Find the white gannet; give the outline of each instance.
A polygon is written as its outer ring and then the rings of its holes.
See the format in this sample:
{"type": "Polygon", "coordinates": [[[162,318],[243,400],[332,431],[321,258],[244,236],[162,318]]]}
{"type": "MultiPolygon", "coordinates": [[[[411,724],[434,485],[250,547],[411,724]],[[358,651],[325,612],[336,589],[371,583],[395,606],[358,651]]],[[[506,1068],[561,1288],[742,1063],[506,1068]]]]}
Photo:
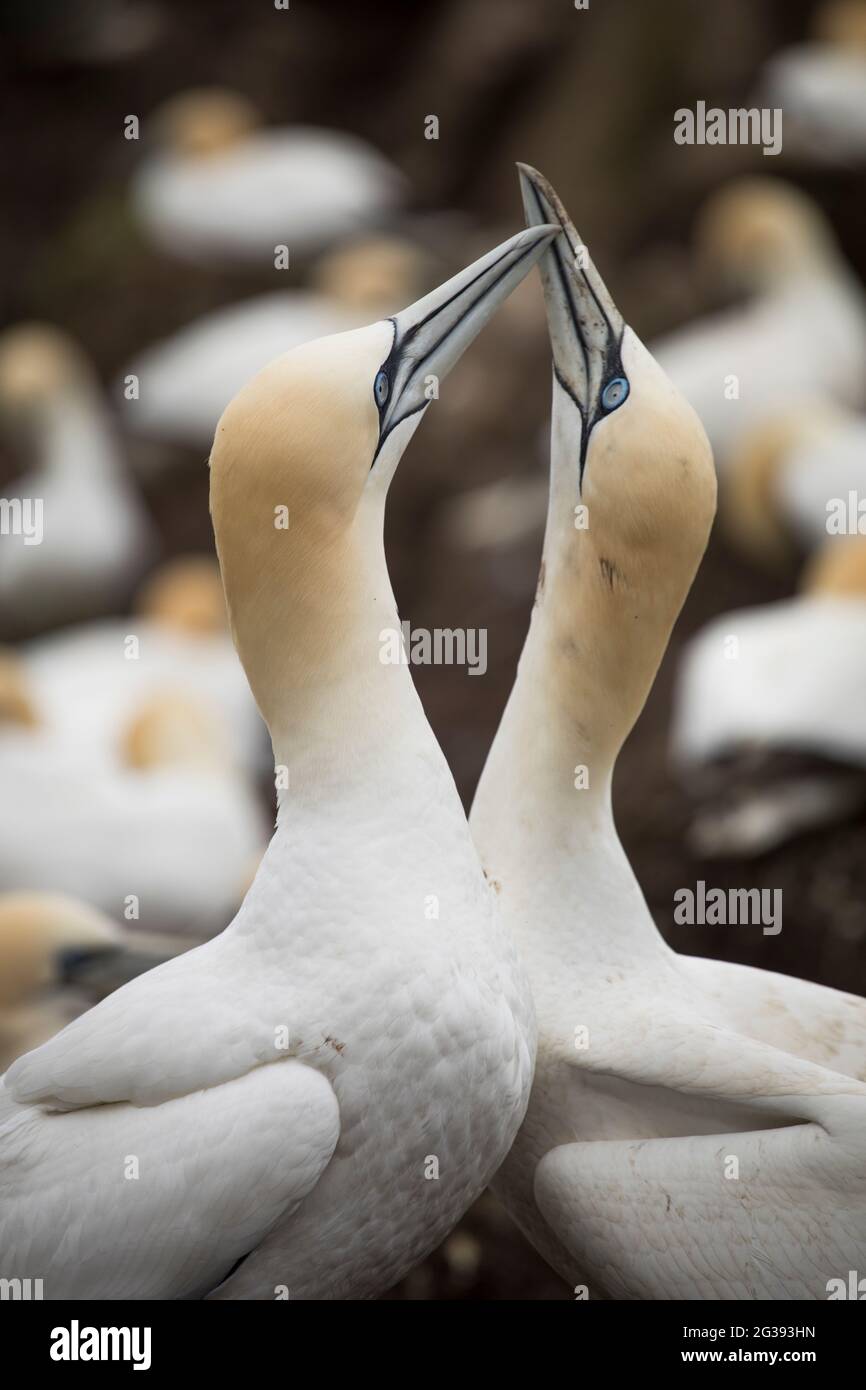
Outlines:
{"type": "Polygon", "coordinates": [[[123,983],[196,942],[122,931],[112,920],[91,905],[64,895],[32,892],[0,895],[0,1069],[5,1070],[17,1057],[46,1041],[96,1000],[123,983]]]}
{"type": "Polygon", "coordinates": [[[121,371],[116,393],[125,423],[132,432],[192,447],[209,446],[221,413],[244,384],[275,357],[307,341],[366,325],[373,316],[387,313],[421,293],[422,253],[408,242],[380,237],[359,240],[323,256],[314,271],[312,286],[259,295],[206,314],[137,354],[121,371]],[[127,383],[132,376],[138,381],[138,391],[132,399],[127,396],[127,383]]]}
{"type": "Polygon", "coordinates": [[[516,681],[478,790],[470,821],[484,866],[529,971],[539,1023],[538,1061],[527,1117],[494,1186],[527,1236],[567,1280],[621,1298],[826,1298],[826,1280],[858,1265],[866,1237],[866,1085],[854,1078],[866,1075],[866,1005],[862,1000],[769,972],[675,955],[656,929],[616,833],[611,807],[611,779],[617,754],[641,709],[706,543],[714,511],[715,485],[710,449],[698,419],[624,321],[590,260],[577,264],[578,236],[550,186],[532,170],[523,171],[528,221],[560,219],[563,231],[542,263],[554,359],[551,493],[541,582],[516,681]]]}
{"type": "Polygon", "coordinates": [[[819,7],[813,21],[813,38],[786,48],[772,55],[761,73],[757,98],[759,105],[783,109],[785,150],[817,164],[852,166],[866,160],[866,6],[862,0],[834,0],[819,7]]]}
{"type": "Polygon", "coordinates": [[[698,254],[713,276],[753,295],[746,305],[713,315],[671,333],[652,345],[655,358],[697,411],[705,427],[722,475],[738,437],[762,418],[801,399],[819,396],[856,408],[866,397],[866,295],[839,253],[832,231],[815,203],[795,188],[777,179],[747,178],[729,183],[711,197],[702,210],[697,229],[698,254]]]}
{"type": "Polygon", "coordinates": [[[7,654],[0,667],[0,781],[5,792],[0,810],[0,891],[46,890],[74,895],[114,916],[151,930],[186,932],[204,938],[220,930],[247,890],[251,863],[264,851],[269,831],[256,790],[231,762],[229,737],[209,703],[171,689],[151,692],[116,729],[116,743],[89,744],[85,728],[77,738],[74,728],[43,724],[27,683],[27,670],[7,654]]]}
{"type": "Polygon", "coordinates": [[[794,834],[853,814],[866,800],[866,558],[866,537],[828,539],[806,568],[799,596],[718,616],[689,641],[683,650],[676,684],[671,749],[684,780],[694,786],[700,806],[691,834],[696,848],[707,856],[757,854],[775,847],[794,834]]]}
{"type": "Polygon", "coordinates": [[[125,474],[99,388],[80,350],[56,328],[39,324],[19,324],[0,337],[0,415],[11,428],[21,432],[37,458],[35,468],[16,479],[4,493],[2,533],[0,537],[0,618],[7,630],[22,632],[103,612],[122,603],[155,549],[154,533],[146,511],[125,474]]]}
{"type": "Polygon", "coordinates": [[[860,503],[866,514],[866,418],[821,399],[796,401],[745,433],[733,451],[722,497],[721,515],[730,544],[766,569],[790,568],[800,552],[808,554],[826,543],[829,536],[850,534],[860,520],[860,503]]]}
{"type": "Polygon", "coordinates": [[[354,1298],[381,1293],[442,1240],[500,1165],[521,1120],[533,1072],[534,1022],[529,989],[479,866],[455,785],[425,718],[407,666],[382,664],[382,634],[400,628],[383,549],[384,506],[390,478],[431,397],[430,381],[442,379],[495,308],[537,259],[553,229],[537,227],[516,236],[392,319],[295,349],[265,369],[233,402],[219,423],[211,458],[212,513],[235,639],[291,788],[283,795],[274,838],[237,918],[222,935],[123,988],[7,1072],[0,1140],[0,1239],[7,1278],[40,1271],[47,1298],[194,1297],[218,1288],[219,1298],[354,1298]],[[141,1181],[124,1181],[124,1154],[137,1156],[141,1181]],[[289,529],[275,527],[275,509],[290,507],[289,529]]]}
{"type": "Polygon", "coordinates": [[[249,261],[263,266],[273,262],[276,246],[287,246],[290,256],[317,253],[326,245],[388,221],[404,198],[405,180],[398,170],[368,143],[348,133],[310,127],[264,128],[253,104],[240,94],[216,88],[191,90],[171,100],[144,125],[156,133],[158,147],[145,158],[132,180],[133,207],[146,230],[164,250],[189,260],[249,261]]]}
{"type": "Polygon", "coordinates": [[[229,743],[226,758],[255,777],[267,771],[271,761],[266,733],[229,634],[223,589],[215,558],[185,554],[156,568],[137,592],[132,615],[76,625],[17,647],[16,655],[37,721],[54,735],[94,763],[114,765],[126,729],[147,702],[168,690],[210,707],[219,718],[229,743]]]}

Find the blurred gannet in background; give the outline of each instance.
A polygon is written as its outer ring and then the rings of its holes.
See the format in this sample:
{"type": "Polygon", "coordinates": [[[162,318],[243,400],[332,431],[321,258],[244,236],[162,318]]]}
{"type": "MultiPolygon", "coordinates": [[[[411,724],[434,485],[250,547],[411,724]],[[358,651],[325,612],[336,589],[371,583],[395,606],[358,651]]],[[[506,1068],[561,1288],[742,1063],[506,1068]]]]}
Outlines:
{"type": "Polygon", "coordinates": [[[417,247],[397,239],[369,238],[327,254],[318,265],[312,288],[288,290],[258,296],[210,312],[137,355],[122,371],[117,392],[126,423],[133,432],[194,447],[209,445],[219,417],[231,399],[263,366],[284,352],[307,341],[366,325],[375,314],[388,312],[420,292],[425,257],[417,247]],[[125,381],[131,374],[139,379],[138,399],[125,399],[125,381]]]}
{"type": "Polygon", "coordinates": [[[798,833],[855,813],[866,799],[866,538],[829,539],[807,568],[801,595],[787,600],[718,616],[692,638],[683,651],[676,689],[672,734],[673,757],[703,803],[691,831],[695,849],[707,856],[760,854],[798,833]]]}
{"type": "Polygon", "coordinates": [[[38,889],[75,895],[117,918],[124,917],[148,929],[191,933],[203,939],[222,927],[227,914],[237,907],[248,884],[250,865],[263,851],[269,832],[255,791],[228,759],[226,734],[207,703],[169,689],[149,696],[129,712],[127,725],[116,729],[116,742],[97,751],[73,727],[44,725],[27,686],[27,670],[7,654],[0,669],[0,777],[4,793],[0,814],[0,891],[38,889]]]}
{"type": "Polygon", "coordinates": [[[247,261],[263,266],[273,262],[276,246],[287,245],[290,256],[317,253],[329,244],[388,221],[404,197],[404,179],[398,170],[367,142],[344,132],[301,126],[263,128],[256,108],[242,95],[222,88],[191,90],[169,101],[144,126],[157,134],[158,145],[136,172],[132,185],[133,205],[145,229],[165,251],[192,261],[247,261]]]}
{"type": "Polygon", "coordinates": [[[42,511],[40,529],[17,527],[5,521],[0,542],[0,617],[6,627],[22,632],[103,612],[122,603],[155,549],[154,532],[141,502],[126,477],[97,381],[79,349],[59,330],[45,324],[20,324],[0,336],[0,415],[11,429],[21,432],[37,459],[36,466],[3,490],[11,508],[20,504],[24,521],[37,522],[36,507],[42,511]]]}
{"type": "Polygon", "coordinates": [[[766,569],[790,566],[800,552],[808,553],[826,543],[829,534],[846,534],[850,526],[852,504],[857,518],[859,502],[863,501],[863,529],[866,534],[866,419],[827,401],[798,401],[745,433],[734,450],[727,475],[721,515],[731,544],[766,569]]]}
{"type": "Polygon", "coordinates": [[[235,639],[274,744],[276,761],[291,773],[274,837],[238,916],[222,935],[126,986],[7,1072],[0,1107],[0,1239],[7,1278],[41,1272],[46,1298],[195,1297],[216,1289],[219,1298],[370,1298],[388,1287],[442,1240],[500,1165],[521,1120],[533,1072],[534,1024],[528,987],[478,864],[454,782],[425,718],[407,666],[382,664],[382,633],[400,628],[383,549],[384,506],[390,479],[429,402],[428,378],[442,379],[496,307],[536,261],[552,230],[536,228],[517,235],[393,319],[297,348],[270,365],[236,397],[219,424],[211,457],[212,514],[235,639]],[[139,1157],[141,1182],[125,1183],[119,1153],[139,1157]],[[269,524],[276,504],[293,509],[288,532],[269,524]]]}
{"type": "Polygon", "coordinates": [[[0,895],[0,1071],[4,1071],[17,1057],[43,1043],[95,1001],[123,983],[193,944],[174,937],[124,933],[104,914],[88,904],[64,895],[32,892],[0,895]]]}
{"type": "Polygon", "coordinates": [[[762,72],[758,96],[759,105],[783,108],[785,149],[821,165],[854,165],[866,159],[866,4],[861,0],[832,0],[818,8],[813,23],[814,39],[784,49],[770,58],[762,72]]]}
{"type": "Polygon", "coordinates": [[[79,625],[36,639],[18,649],[17,656],[37,721],[59,739],[95,764],[114,763],[123,732],[143,704],[167,690],[205,704],[219,716],[227,744],[224,758],[257,777],[270,767],[270,751],[265,730],[228,632],[224,592],[215,558],[185,555],[158,568],[138,592],[134,615],[79,625]]]}
{"type": "Polygon", "coordinates": [[[819,396],[856,408],[866,397],[866,295],[841,257],[832,232],[817,206],[805,194],[777,179],[745,178],[722,187],[702,208],[697,231],[698,254],[715,277],[753,295],[746,305],[716,314],[669,334],[652,346],[655,358],[697,411],[708,435],[721,474],[739,437],[763,418],[802,399],[819,396]]]}
{"type": "Polygon", "coordinates": [[[550,504],[538,596],[515,685],[481,780],[470,820],[482,860],[529,970],[539,1023],[538,1062],[527,1118],[494,1186],[525,1233],[571,1286],[589,1284],[616,1298],[825,1298],[827,1277],[857,1266],[866,1239],[866,1086],[851,1077],[866,1076],[866,1001],[772,973],[673,954],[659,935],[615,831],[610,784],[618,751],[638,717],[707,541],[716,499],[711,453],[700,422],[623,320],[593,265],[577,268],[578,236],[550,186],[532,170],[522,171],[529,221],[560,219],[563,231],[542,263],[554,359],[550,504]]]}

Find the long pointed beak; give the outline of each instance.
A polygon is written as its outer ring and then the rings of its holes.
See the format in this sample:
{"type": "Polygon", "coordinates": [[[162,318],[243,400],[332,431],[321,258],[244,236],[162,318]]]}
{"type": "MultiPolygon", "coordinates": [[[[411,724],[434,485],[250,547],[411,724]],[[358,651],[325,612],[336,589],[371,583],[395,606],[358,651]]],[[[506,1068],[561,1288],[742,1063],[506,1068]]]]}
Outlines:
{"type": "Polygon", "coordinates": [[[623,375],[620,351],[625,323],[555,191],[545,178],[530,166],[518,164],[527,225],[558,223],[559,232],[540,264],[556,378],[577,406],[582,419],[580,471],[582,479],[589,439],[593,426],[607,413],[601,403],[605,385],[623,375]]]}
{"type": "Polygon", "coordinates": [[[377,455],[389,433],[404,419],[422,409],[430,400],[430,377],[442,381],[499,306],[535,264],[558,231],[558,226],[537,223],[509,239],[412,305],[393,316],[394,341],[387,361],[382,366],[390,382],[388,401],[380,411],[380,431],[377,455]]]}

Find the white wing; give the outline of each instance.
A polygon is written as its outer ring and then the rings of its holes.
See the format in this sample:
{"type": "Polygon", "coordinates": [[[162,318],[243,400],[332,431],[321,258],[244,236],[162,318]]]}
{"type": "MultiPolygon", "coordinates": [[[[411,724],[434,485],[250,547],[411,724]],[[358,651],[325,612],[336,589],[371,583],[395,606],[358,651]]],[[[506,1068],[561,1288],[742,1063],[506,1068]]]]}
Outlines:
{"type": "Polygon", "coordinates": [[[16,1061],[6,1075],[0,1108],[0,1240],[6,1277],[43,1278],[47,1298],[193,1297],[209,1290],[311,1191],[330,1159],[339,1135],[338,1105],[330,1084],[317,1072],[275,1050],[273,1025],[261,1003],[245,939],[225,934],[121,988],[42,1047],[16,1061]],[[66,1113],[46,1113],[38,1103],[66,1113]]]}
{"type": "Polygon", "coordinates": [[[821,1122],[735,1134],[690,1136],[639,1141],[568,1144],[550,1151],[536,1169],[535,1196],[541,1212],[591,1280],[597,1280],[613,1297],[639,1299],[826,1299],[830,1280],[862,1267],[866,1246],[866,1100],[843,1096],[823,1101],[821,1122]]]}
{"type": "Polygon", "coordinates": [[[326,1078],[301,1063],[285,1059],[220,1085],[143,1109],[120,1103],[53,1115],[19,1105],[0,1127],[0,1235],[5,1277],[42,1279],[46,1299],[191,1298],[210,1291],[262,1240],[277,1220],[290,1214],[315,1185],[331,1158],[339,1133],[338,1103],[326,1078]]]}

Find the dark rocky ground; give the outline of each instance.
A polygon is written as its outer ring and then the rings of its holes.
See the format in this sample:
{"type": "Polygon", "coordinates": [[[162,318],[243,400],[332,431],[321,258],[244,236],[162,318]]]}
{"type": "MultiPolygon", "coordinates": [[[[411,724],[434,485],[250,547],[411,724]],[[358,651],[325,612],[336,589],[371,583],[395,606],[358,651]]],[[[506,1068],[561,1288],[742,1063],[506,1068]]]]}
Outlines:
{"type": "MultiPolygon", "coordinates": [[[[140,150],[122,140],[122,120],[191,85],[221,83],[244,90],[276,121],[294,119],[346,127],[376,140],[411,175],[418,212],[456,205],[466,216],[439,251],[446,267],[514,229],[520,214],[511,161],[523,157],[548,172],[576,217],[629,321],[646,337],[706,307],[704,288],[694,285],[684,259],[688,226],[701,196],[728,175],[760,167],[760,155],[722,150],[713,164],[689,150],[673,161],[669,112],[704,95],[725,106],[743,100],[761,57],[802,32],[811,3],[731,3],[716,8],[691,0],[641,5],[615,0],[589,18],[546,0],[472,0],[463,4],[293,4],[287,16],[219,0],[194,0],[165,10],[162,35],[146,55],[115,66],[47,62],[28,7],[10,10],[16,32],[3,60],[7,102],[0,157],[5,208],[0,233],[2,320],[39,316],[66,326],[84,343],[107,382],[131,352],[218,304],[288,282],[275,271],[225,273],[171,262],[144,243],[125,206],[125,182],[140,150]],[[434,147],[421,134],[426,113],[439,113],[444,136],[434,147]]],[[[684,847],[690,807],[666,757],[672,683],[679,645],[713,614],[791,593],[795,576],[774,579],[745,566],[715,534],[651,696],[617,768],[615,803],[620,832],[659,928],[676,948],[777,970],[866,993],[866,866],[863,819],[801,839],[757,861],[703,864],[684,847]],[[716,886],[782,888],[785,928],[774,938],[749,928],[673,927],[673,893],[700,878],[716,886]]],[[[516,319],[510,330],[478,341],[479,363],[498,400],[464,433],[448,418],[426,422],[394,487],[386,540],[401,611],[415,626],[487,627],[490,669],[482,680],[450,667],[417,668],[417,686],[468,805],[511,683],[534,592],[541,536],[500,558],[455,556],[437,522],[446,501],[464,487],[538,466],[537,434],[548,412],[547,346],[516,319]]],[[[491,1197],[484,1197],[445,1246],[391,1294],[396,1298],[492,1299],[569,1297],[568,1290],[531,1251],[491,1197]]],[[[168,553],[211,547],[204,459],[177,454],[178,468],[144,489],[168,553]]],[[[780,162],[773,171],[798,179],[822,202],[853,264],[866,274],[862,183],[851,174],[816,176],[780,162]]],[[[0,479],[14,472],[20,457],[2,443],[0,479]]],[[[149,447],[127,439],[130,460],[146,458],[149,447]]]]}

